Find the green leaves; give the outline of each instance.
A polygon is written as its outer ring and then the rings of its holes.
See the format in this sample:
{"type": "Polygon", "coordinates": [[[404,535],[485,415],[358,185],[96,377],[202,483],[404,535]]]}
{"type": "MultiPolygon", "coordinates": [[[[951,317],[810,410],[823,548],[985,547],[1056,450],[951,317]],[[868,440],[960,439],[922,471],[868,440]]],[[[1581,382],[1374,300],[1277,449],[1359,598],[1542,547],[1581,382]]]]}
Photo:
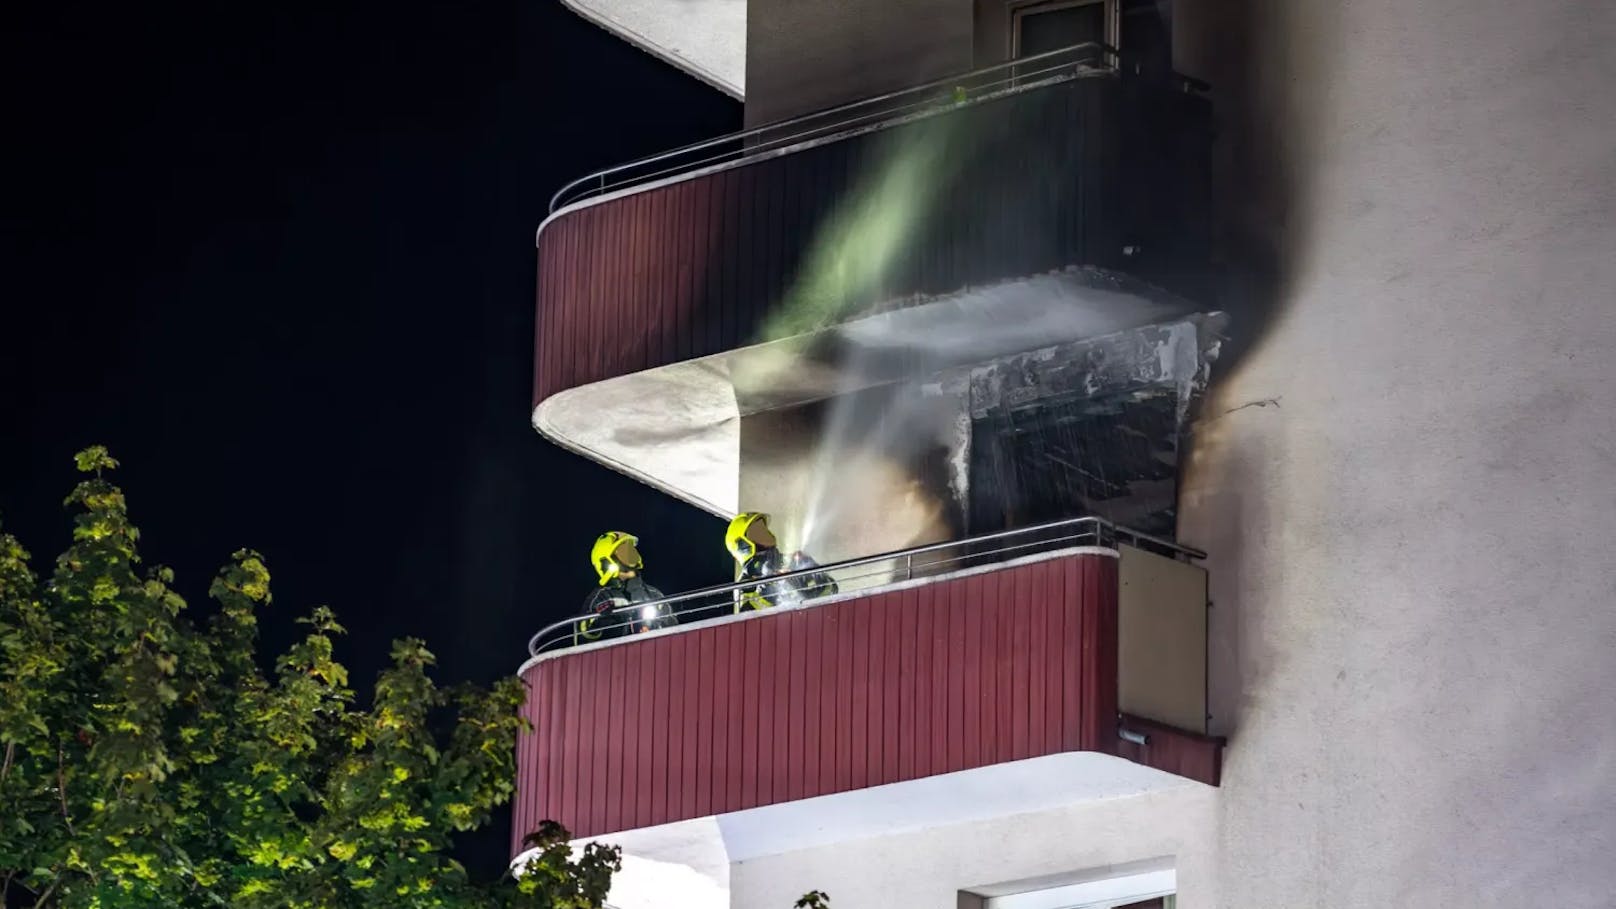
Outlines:
{"type": "Polygon", "coordinates": [[[94,446],[74,459],[85,478],[65,501],[75,512],[72,540],[45,583],[30,568],[30,555],[14,537],[0,533],[0,880],[31,891],[41,907],[243,907],[247,909],[454,909],[491,906],[579,908],[600,906],[620,861],[615,851],[592,845],[574,860],[564,828],[546,824],[530,874],[479,885],[449,855],[455,834],[480,828],[512,794],[523,687],[514,677],[486,687],[438,688],[428,674],[436,658],[419,639],[397,640],[367,709],[357,706],[348,673],[334,652],[344,630],[331,610],[318,606],[302,618],[304,637],[265,665],[257,653],[258,610],[271,605],[270,573],[260,553],[238,549],[207,589],[216,607],[205,623],[193,623],[168,568],[143,569],[126,499],[109,478],[118,461],[94,446]]]}
{"type": "Polygon", "coordinates": [[[112,458],[104,446],[95,445],[78,452],[75,456],[75,464],[78,471],[85,473],[95,473],[98,477],[103,470],[117,469],[119,462],[112,458]]]}
{"type": "Polygon", "coordinates": [[[595,843],[587,844],[575,860],[565,827],[550,821],[544,821],[539,830],[524,838],[524,845],[528,847],[527,858],[518,872],[516,894],[502,905],[524,909],[597,909],[602,906],[610,887],[610,878],[622,868],[620,849],[595,843]]]}

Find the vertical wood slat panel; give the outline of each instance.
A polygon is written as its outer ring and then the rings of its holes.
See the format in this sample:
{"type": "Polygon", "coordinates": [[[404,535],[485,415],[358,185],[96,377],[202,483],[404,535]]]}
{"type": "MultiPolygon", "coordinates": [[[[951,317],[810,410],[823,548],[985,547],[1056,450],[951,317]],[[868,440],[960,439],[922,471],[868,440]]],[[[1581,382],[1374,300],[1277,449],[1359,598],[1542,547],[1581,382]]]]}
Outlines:
{"type": "MultiPolygon", "coordinates": [[[[981,713],[979,734],[967,729],[965,735],[980,743],[984,753],[967,763],[972,767],[1010,759],[1010,715],[999,707],[1008,689],[1000,683],[1000,660],[987,660],[976,684],[966,679],[966,687],[976,686],[982,694],[978,697],[981,713]]],[[[994,657],[1002,650],[1010,632],[995,613],[984,614],[982,608],[973,608],[973,620],[982,624],[977,634],[983,643],[980,650],[988,657],[994,657]]],[[[1013,593],[1001,588],[1011,586],[1016,577],[1005,577],[998,573],[983,577],[984,592],[973,596],[973,604],[987,598],[987,602],[998,603],[1013,597],[1013,593]]]]}
{"type": "Polygon", "coordinates": [[[705,629],[689,633],[671,636],[675,638],[684,638],[684,654],[679,666],[683,667],[684,706],[682,726],[682,773],[679,792],[679,817],[696,817],[697,779],[702,769],[697,763],[700,723],[700,715],[704,709],[703,698],[706,693],[700,688],[700,638],[712,630],[705,629]]]}
{"type": "Polygon", "coordinates": [[[640,243],[641,225],[646,221],[646,212],[654,199],[664,193],[633,194],[625,199],[625,216],[619,219],[616,243],[607,249],[626,249],[627,255],[615,261],[603,250],[599,255],[607,267],[608,279],[616,288],[610,286],[601,294],[600,305],[617,308],[623,317],[614,329],[613,339],[602,345],[608,352],[606,375],[619,375],[639,371],[635,357],[640,341],[639,329],[643,322],[641,306],[644,284],[647,278],[645,252],[640,243]]]}
{"type": "MultiPolygon", "coordinates": [[[[983,603],[997,602],[997,598],[983,598],[994,586],[995,579],[975,576],[965,582],[965,706],[965,727],[962,732],[965,757],[958,767],[980,767],[985,763],[983,751],[985,742],[992,741],[992,733],[983,733],[983,642],[998,638],[993,634],[998,625],[989,619],[984,629],[983,616],[983,603]]],[[[987,674],[991,675],[995,667],[987,663],[987,674]]]]}
{"type": "Polygon", "coordinates": [[[691,635],[687,633],[669,636],[667,643],[669,653],[667,746],[664,796],[665,808],[658,822],[681,816],[682,808],[680,800],[685,784],[684,768],[685,700],[686,694],[684,679],[688,671],[686,648],[691,635]]]}
{"type": "MultiPolygon", "coordinates": [[[[966,657],[967,652],[974,652],[975,648],[966,646],[970,625],[977,612],[969,608],[972,593],[977,593],[970,580],[954,586],[950,609],[951,639],[949,643],[948,671],[950,676],[950,735],[945,769],[969,767],[975,755],[966,751],[966,743],[974,738],[973,719],[979,709],[975,702],[980,692],[978,679],[973,671],[973,662],[966,657]]],[[[974,637],[974,642],[981,643],[980,635],[974,637]]]]}
{"type": "Polygon", "coordinates": [[[731,255],[719,266],[728,278],[724,294],[718,302],[719,345],[739,338],[739,316],[736,309],[752,298],[750,277],[756,266],[756,257],[751,247],[758,234],[752,209],[756,201],[757,167],[744,167],[737,170],[730,179],[733,189],[727,200],[725,215],[728,238],[724,248],[731,255]]]}
{"type": "Polygon", "coordinates": [[[870,641],[867,667],[867,729],[866,736],[868,785],[872,786],[890,782],[885,773],[885,753],[888,742],[887,699],[890,689],[886,673],[889,662],[890,641],[885,620],[891,594],[884,594],[873,598],[863,628],[870,641]]]}
{"type": "Polygon", "coordinates": [[[1081,585],[1082,574],[1087,570],[1086,561],[1061,573],[1062,602],[1077,604],[1076,608],[1065,610],[1067,632],[1062,636],[1061,682],[1064,695],[1063,724],[1060,743],[1062,752],[1080,750],[1082,746],[1081,730],[1086,719],[1087,704],[1082,696],[1082,637],[1084,633],[1081,601],[1086,592],[1081,585]]]}
{"type": "Polygon", "coordinates": [[[854,632],[854,615],[851,607],[837,610],[835,681],[836,698],[832,705],[831,722],[835,731],[836,745],[832,791],[845,791],[852,788],[852,731],[851,724],[853,688],[852,663],[854,632]]]}
{"type": "Polygon", "coordinates": [[[604,717],[608,730],[605,760],[604,793],[601,802],[606,825],[610,827],[622,824],[623,768],[624,746],[629,723],[626,711],[613,708],[624,703],[624,692],[626,687],[627,647],[611,648],[611,657],[608,664],[607,702],[604,717]]]}
{"type": "Polygon", "coordinates": [[[906,600],[915,630],[914,697],[915,720],[911,771],[916,779],[932,774],[929,755],[934,743],[933,732],[933,707],[935,700],[931,690],[935,686],[932,657],[935,641],[935,611],[946,608],[946,601],[932,604],[933,614],[929,615],[922,607],[918,590],[911,590],[906,600]]]}
{"type": "Polygon", "coordinates": [[[522,717],[536,729],[543,729],[543,734],[530,734],[518,739],[515,759],[518,769],[518,787],[512,802],[511,855],[519,853],[524,830],[530,819],[544,811],[542,801],[551,790],[548,784],[549,755],[545,752],[549,744],[550,731],[547,724],[542,726],[537,722],[538,714],[547,707],[551,699],[548,691],[544,689],[545,667],[541,664],[523,680],[528,692],[520,712],[522,717]],[[522,770],[526,770],[527,780],[522,779],[522,770]]]}
{"type": "Polygon", "coordinates": [[[789,801],[789,739],[788,729],[794,719],[790,712],[790,628],[798,614],[788,613],[771,621],[759,621],[766,635],[772,637],[770,682],[764,687],[773,697],[769,700],[772,705],[766,729],[768,747],[764,749],[769,755],[771,802],[789,801]]]}
{"type": "Polygon", "coordinates": [[[714,685],[716,671],[715,644],[715,629],[706,629],[691,635],[698,639],[697,674],[699,696],[696,729],[694,815],[704,816],[712,813],[712,773],[715,719],[718,701],[714,685]]]}
{"type": "Polygon", "coordinates": [[[741,763],[742,745],[745,728],[742,710],[746,657],[744,646],[744,636],[736,634],[725,634],[720,636],[726,643],[725,658],[727,662],[729,684],[724,693],[729,729],[726,751],[719,759],[725,766],[724,805],[742,806],[742,767],[741,763]]]}
{"type": "Polygon", "coordinates": [[[647,210],[643,221],[637,225],[643,251],[639,257],[644,264],[636,282],[639,286],[641,306],[637,321],[638,349],[633,361],[635,372],[663,364],[660,352],[662,337],[669,327],[663,320],[664,314],[660,305],[665,290],[679,287],[678,261],[670,255],[674,244],[682,239],[675,227],[664,234],[660,229],[663,224],[676,225],[677,219],[671,216],[679,211],[671,206],[680,194],[668,192],[647,194],[647,210]]]}
{"type": "Polygon", "coordinates": [[[1051,565],[1045,573],[1043,595],[1046,606],[1044,633],[1044,661],[1040,667],[1039,682],[1044,686],[1044,712],[1038,719],[1041,732],[1037,747],[1040,754],[1054,753],[1062,750],[1060,730],[1062,717],[1061,665],[1064,609],[1061,594],[1061,579],[1063,572],[1051,565]]]}
{"type": "Polygon", "coordinates": [[[742,623],[739,627],[743,642],[744,685],[742,694],[743,710],[742,715],[743,735],[741,770],[742,792],[739,807],[750,807],[760,804],[758,775],[760,739],[759,726],[759,693],[761,655],[758,650],[762,637],[762,622],[754,620],[742,623]]]}
{"type": "Polygon", "coordinates": [[[674,362],[688,352],[705,348],[705,342],[695,335],[703,320],[700,316],[701,304],[708,296],[706,285],[708,278],[708,251],[717,246],[713,242],[713,191],[703,191],[701,184],[687,183],[680,203],[690,214],[690,220],[683,225],[691,244],[684,249],[684,265],[688,280],[680,281],[680,298],[666,303],[679,320],[679,328],[670,334],[664,360],[674,362]]]}
{"type": "Polygon", "coordinates": [[[607,812],[608,793],[612,785],[609,775],[608,763],[611,740],[620,717],[614,717],[609,695],[611,682],[612,659],[601,659],[592,668],[593,677],[587,691],[591,707],[585,716],[595,717],[591,763],[591,782],[589,798],[589,815],[592,824],[598,828],[609,826],[610,819],[607,812]]]}
{"type": "Polygon", "coordinates": [[[921,634],[916,619],[915,590],[911,588],[895,595],[895,602],[890,614],[898,630],[897,743],[895,769],[895,778],[901,780],[915,779],[916,726],[916,639],[921,634]]]}
{"type": "Polygon", "coordinates": [[[1027,721],[1029,694],[1026,678],[1030,641],[1028,620],[1034,607],[1030,581],[1038,566],[1031,566],[1025,571],[1006,572],[1006,579],[1013,587],[1012,600],[1021,614],[1016,621],[1005,623],[1011,630],[1010,647],[1003,657],[1001,680],[1001,696],[1009,714],[1001,728],[1008,730],[1008,750],[1000,748],[1001,759],[1016,760],[1027,756],[1027,721]]]}
{"type": "Polygon", "coordinates": [[[534,324],[534,389],[549,387],[561,377],[554,360],[559,334],[548,329],[547,323],[551,316],[544,305],[544,301],[556,299],[555,282],[560,277],[556,246],[540,245],[535,258],[536,271],[535,284],[537,295],[537,308],[534,324]]]}
{"type": "MultiPolygon", "coordinates": [[[[642,713],[636,710],[635,715],[626,718],[623,740],[622,789],[618,822],[631,829],[637,822],[640,789],[645,785],[644,767],[642,763],[641,738],[649,735],[649,730],[643,728],[642,713]]],[[[636,703],[641,693],[641,676],[646,670],[641,652],[627,651],[625,663],[623,703],[636,703]]]]}
{"type": "Polygon", "coordinates": [[[756,791],[754,804],[770,804],[776,801],[774,793],[775,772],[774,763],[775,756],[773,723],[775,711],[774,700],[778,692],[777,678],[773,672],[778,666],[778,656],[775,650],[775,624],[755,620],[755,632],[747,658],[748,662],[757,662],[759,670],[759,680],[755,688],[756,702],[754,722],[756,743],[755,760],[756,791]]]}
{"type": "Polygon", "coordinates": [[[1117,565],[1114,559],[1081,560],[1082,593],[1078,599],[1081,606],[1082,623],[1080,663],[1080,689],[1085,693],[1085,710],[1079,738],[1079,747],[1083,750],[1109,751],[1115,744],[1115,719],[1117,715],[1117,664],[1116,660],[1117,606],[1117,565]]]}
{"type": "Polygon", "coordinates": [[[786,800],[794,800],[804,798],[805,751],[808,720],[806,681],[806,630],[802,613],[794,613],[775,623],[788,633],[788,664],[787,691],[785,758],[786,800]]]}
{"type": "Polygon", "coordinates": [[[578,712],[580,681],[579,673],[556,667],[554,676],[559,706],[555,713],[560,732],[555,762],[556,796],[548,799],[547,803],[552,806],[555,817],[577,818],[577,797],[578,755],[581,742],[580,729],[581,717],[578,712]]]}
{"type": "MultiPolygon", "coordinates": [[[[644,220],[644,212],[654,194],[638,194],[624,198],[619,216],[611,218],[614,222],[612,240],[596,254],[606,275],[607,285],[599,289],[596,306],[614,308],[618,314],[618,322],[611,336],[599,335],[604,356],[603,375],[620,375],[637,371],[633,356],[639,344],[639,328],[642,321],[641,306],[641,286],[646,273],[642,250],[639,246],[639,226],[644,220]],[[607,255],[606,250],[618,250],[618,256],[607,255]]],[[[598,319],[592,318],[591,322],[598,325],[598,319]]]]}
{"type": "Polygon", "coordinates": [[[1044,684],[1044,668],[1048,660],[1046,648],[1047,632],[1047,618],[1051,605],[1046,596],[1045,583],[1050,565],[1042,563],[1035,566],[1038,570],[1028,573],[1028,603],[1030,611],[1028,626],[1028,646],[1025,658],[1025,683],[1028,709],[1024,721],[1025,726],[1024,755],[1045,754],[1043,738],[1044,729],[1043,724],[1046,692],[1044,684]]]}
{"type": "Polygon", "coordinates": [[[590,334],[579,339],[581,348],[587,352],[585,363],[588,375],[609,375],[609,358],[615,347],[614,337],[599,331],[597,320],[589,314],[603,310],[606,294],[621,292],[620,277],[614,281],[609,275],[603,250],[610,249],[622,254],[620,236],[627,208],[607,209],[603,207],[590,213],[589,222],[600,225],[598,233],[593,229],[576,238],[581,262],[579,273],[588,284],[580,287],[575,280],[575,291],[569,303],[569,333],[577,327],[588,326],[590,334]]]}
{"type": "Polygon", "coordinates": [[[945,594],[921,604],[933,624],[932,633],[930,686],[934,692],[931,702],[931,736],[926,754],[925,775],[940,773],[948,764],[949,754],[950,704],[949,689],[953,681],[953,675],[948,658],[949,652],[950,626],[953,616],[953,602],[959,598],[958,585],[952,585],[945,594]]]}
{"type": "Polygon", "coordinates": [[[852,659],[845,671],[851,679],[851,694],[847,713],[850,747],[850,762],[849,789],[865,788],[871,784],[868,772],[869,750],[868,742],[869,694],[870,687],[868,673],[871,638],[867,632],[869,605],[868,600],[859,602],[850,611],[852,659]]]}
{"type": "Polygon", "coordinates": [[[899,781],[899,751],[901,744],[902,715],[901,710],[901,656],[903,633],[900,623],[901,615],[899,608],[901,593],[895,592],[885,595],[881,611],[886,633],[886,648],[883,654],[881,684],[883,695],[883,720],[882,780],[889,783],[899,781]]]}
{"type": "Polygon", "coordinates": [[[735,654],[730,646],[730,637],[723,634],[713,634],[713,667],[706,681],[709,710],[713,713],[713,742],[706,761],[706,779],[708,783],[708,813],[714,812],[714,805],[726,805],[724,774],[729,772],[729,763],[723,756],[729,754],[729,726],[730,704],[723,692],[729,682],[729,665],[735,662],[735,654]]]}
{"type": "MultiPolygon", "coordinates": [[[[1115,560],[1098,554],[1064,557],[813,608],[785,611],[557,656],[528,669],[529,702],[523,709],[535,728],[518,746],[519,775],[512,844],[547,817],[559,820],[579,837],[664,823],[1077,748],[1106,751],[1115,737],[1115,560]]],[[[1197,771],[1208,764],[1172,757],[1197,771]]]]}
{"type": "Polygon", "coordinates": [[[832,674],[824,672],[826,639],[833,632],[835,615],[827,615],[824,621],[806,622],[805,662],[806,706],[803,723],[807,733],[804,750],[805,774],[804,796],[811,797],[830,791],[826,778],[834,761],[827,752],[828,742],[834,738],[826,735],[827,698],[825,688],[832,674]]]}
{"type": "Polygon", "coordinates": [[[590,721],[594,707],[587,694],[598,661],[589,661],[589,665],[580,665],[570,674],[568,723],[571,735],[577,745],[567,754],[567,782],[569,786],[567,800],[568,815],[581,825],[589,823],[593,758],[593,732],[596,724],[590,721]]]}
{"type": "Polygon", "coordinates": [[[668,775],[671,738],[668,727],[672,709],[671,698],[673,665],[672,660],[672,639],[656,640],[651,656],[654,669],[654,689],[652,704],[653,713],[650,722],[652,733],[651,759],[653,763],[646,771],[651,791],[647,824],[660,823],[672,815],[668,809],[668,775]]]}

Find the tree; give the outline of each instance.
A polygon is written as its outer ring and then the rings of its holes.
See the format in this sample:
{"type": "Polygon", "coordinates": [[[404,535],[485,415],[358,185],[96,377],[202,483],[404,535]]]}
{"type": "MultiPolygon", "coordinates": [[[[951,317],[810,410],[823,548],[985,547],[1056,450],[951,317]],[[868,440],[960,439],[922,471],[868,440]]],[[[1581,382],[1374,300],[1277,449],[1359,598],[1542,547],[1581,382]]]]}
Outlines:
{"type": "Polygon", "coordinates": [[[301,618],[307,634],[263,671],[256,652],[258,611],[271,603],[269,572],[258,553],[241,549],[220,572],[207,592],[218,608],[205,622],[192,622],[168,568],[143,568],[123,493],[106,478],[118,463],[98,446],[77,455],[77,468],[87,475],[65,502],[77,510],[71,544],[42,581],[16,538],[0,532],[0,904],[48,907],[423,907],[598,908],[621,861],[617,850],[594,845],[574,854],[564,828],[548,822],[528,840],[537,852],[520,877],[475,883],[449,853],[454,835],[483,826],[512,793],[523,689],[518,679],[440,690],[428,676],[434,657],[419,639],[398,639],[367,707],[358,702],[332,646],[344,629],[323,606],[301,618]],[[437,716],[446,710],[454,721],[445,735],[437,716]]]}

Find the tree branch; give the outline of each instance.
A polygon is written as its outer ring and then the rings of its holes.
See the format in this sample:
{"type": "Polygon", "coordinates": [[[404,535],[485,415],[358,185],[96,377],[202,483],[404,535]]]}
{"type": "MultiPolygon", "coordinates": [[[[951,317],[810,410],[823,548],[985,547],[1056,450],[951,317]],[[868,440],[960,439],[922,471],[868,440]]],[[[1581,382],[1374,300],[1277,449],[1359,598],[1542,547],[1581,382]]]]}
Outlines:
{"type": "Polygon", "coordinates": [[[35,907],[46,907],[48,899],[60,883],[62,879],[60,873],[52,882],[37,898],[35,902],[35,907]]]}
{"type": "MultiPolygon", "coordinates": [[[[58,745],[58,761],[57,786],[62,815],[70,835],[77,835],[70,818],[66,796],[65,770],[62,746],[58,745]]],[[[43,904],[43,896],[38,902],[43,904]]]]}
{"type": "MultiPolygon", "coordinates": [[[[9,742],[6,747],[3,761],[0,765],[0,781],[3,781],[8,775],[13,764],[16,742],[9,742]]],[[[5,905],[0,902],[0,906],[5,905]]]]}

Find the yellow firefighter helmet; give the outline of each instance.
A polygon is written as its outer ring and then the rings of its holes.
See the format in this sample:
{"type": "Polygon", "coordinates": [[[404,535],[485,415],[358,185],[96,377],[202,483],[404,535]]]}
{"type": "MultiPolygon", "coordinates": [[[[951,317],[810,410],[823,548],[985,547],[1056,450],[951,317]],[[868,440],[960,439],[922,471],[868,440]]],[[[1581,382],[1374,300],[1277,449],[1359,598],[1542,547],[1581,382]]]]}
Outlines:
{"type": "Polygon", "coordinates": [[[767,524],[770,515],[759,512],[744,512],[737,515],[728,526],[725,539],[727,549],[737,562],[746,563],[757,551],[757,544],[749,535],[755,525],[762,524],[764,530],[768,531],[767,524]]]}
{"type": "Polygon", "coordinates": [[[643,568],[643,562],[636,548],[638,540],[635,536],[621,531],[608,531],[596,539],[591,552],[591,562],[599,576],[599,583],[602,587],[626,570],[637,571],[643,568]],[[626,545],[627,551],[621,551],[626,545]]]}

